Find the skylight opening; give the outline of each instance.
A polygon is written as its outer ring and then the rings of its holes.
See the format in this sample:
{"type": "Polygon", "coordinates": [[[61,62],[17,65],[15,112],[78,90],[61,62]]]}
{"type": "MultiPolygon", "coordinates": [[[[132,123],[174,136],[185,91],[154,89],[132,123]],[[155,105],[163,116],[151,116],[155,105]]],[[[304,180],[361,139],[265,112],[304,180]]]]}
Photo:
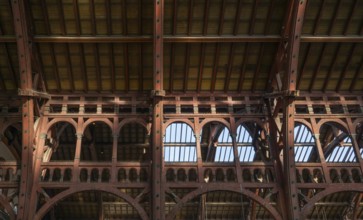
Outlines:
{"type": "Polygon", "coordinates": [[[311,162],[311,161],[314,151],[315,146],[316,148],[315,139],[312,134],[312,133],[306,126],[302,124],[299,124],[295,126],[294,131],[294,144],[295,162],[311,162]]]}
{"type": "Polygon", "coordinates": [[[168,126],[165,132],[164,141],[164,158],[165,162],[197,162],[196,149],[196,142],[195,138],[194,133],[191,127],[185,123],[181,123],[177,122],[179,123],[174,123],[168,126]]]}
{"type": "Polygon", "coordinates": [[[237,136],[236,138],[238,155],[240,163],[241,162],[253,162],[255,157],[256,151],[255,153],[255,148],[253,145],[253,139],[251,135],[244,126],[240,125],[237,129],[237,136]]]}

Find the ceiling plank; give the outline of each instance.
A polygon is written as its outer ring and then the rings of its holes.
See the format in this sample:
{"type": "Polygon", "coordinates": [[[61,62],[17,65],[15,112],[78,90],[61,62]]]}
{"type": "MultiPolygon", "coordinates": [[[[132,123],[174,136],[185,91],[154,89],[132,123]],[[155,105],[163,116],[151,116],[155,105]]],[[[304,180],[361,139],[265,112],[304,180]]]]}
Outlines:
{"type": "Polygon", "coordinates": [[[111,84],[111,88],[112,92],[115,92],[116,90],[116,74],[115,65],[114,56],[115,58],[114,52],[114,48],[112,43],[110,43],[109,46],[109,58],[110,64],[109,62],[110,68],[111,84]]]}
{"type": "Polygon", "coordinates": [[[205,0],[204,9],[203,27],[202,35],[206,36],[205,35],[207,34],[208,26],[208,20],[210,5],[210,0],[205,0]]]}
{"type": "Polygon", "coordinates": [[[256,69],[253,77],[252,86],[252,90],[253,92],[256,91],[256,86],[258,79],[260,76],[260,70],[263,54],[264,56],[264,46],[266,45],[262,44],[260,46],[259,54],[256,66],[256,69]]]}
{"type": "Polygon", "coordinates": [[[174,82],[174,70],[175,54],[175,47],[173,43],[170,45],[171,49],[170,63],[169,80],[169,90],[171,94],[173,92],[174,82]]]}
{"type": "Polygon", "coordinates": [[[238,84],[238,91],[241,92],[243,88],[242,89],[243,85],[243,84],[245,76],[245,72],[246,72],[245,70],[248,62],[249,46],[250,46],[249,44],[245,44],[244,53],[241,67],[240,72],[240,78],[238,84]]]}
{"type": "Polygon", "coordinates": [[[226,78],[224,86],[224,92],[227,93],[229,89],[230,82],[232,69],[234,56],[235,52],[235,47],[236,47],[233,43],[231,44],[230,45],[229,56],[228,61],[228,65],[226,69],[226,78]]]}
{"type": "Polygon", "coordinates": [[[238,33],[240,20],[242,7],[242,0],[238,0],[238,3],[236,15],[234,20],[233,35],[237,35],[238,33]]]}
{"type": "Polygon", "coordinates": [[[94,0],[89,0],[89,9],[90,13],[91,31],[92,35],[96,35],[97,32],[96,27],[96,22],[95,11],[94,0]]]}
{"type": "Polygon", "coordinates": [[[74,15],[76,23],[76,31],[77,35],[81,35],[81,29],[80,20],[79,9],[78,4],[78,0],[73,0],[73,7],[74,15]]]}
{"type": "Polygon", "coordinates": [[[355,15],[356,9],[358,6],[358,0],[354,0],[354,4],[353,2],[349,15],[349,18],[347,20],[345,24],[345,26],[344,30],[343,35],[347,35],[349,28],[350,23],[351,25],[351,20],[352,20],[354,13],[355,15]]]}
{"type": "Polygon", "coordinates": [[[66,31],[65,21],[64,16],[65,16],[64,14],[64,10],[62,2],[62,0],[57,0],[58,9],[58,13],[60,22],[61,33],[62,35],[66,35],[67,34],[66,31]]]}
{"type": "Polygon", "coordinates": [[[189,71],[190,55],[190,47],[192,47],[188,44],[186,47],[186,57],[184,65],[184,68],[185,74],[183,88],[184,90],[184,94],[187,90],[187,86],[189,75],[189,71]]]}
{"type": "Polygon", "coordinates": [[[352,81],[350,85],[349,90],[351,92],[355,89],[358,79],[359,76],[363,74],[363,56],[362,58],[359,65],[360,65],[357,69],[355,73],[352,81]]]}
{"type": "Polygon", "coordinates": [[[249,35],[253,35],[255,26],[256,15],[258,4],[258,0],[254,0],[253,3],[253,8],[250,19],[249,26],[249,35]]]}
{"type": "MultiPolygon", "coordinates": [[[[13,82],[16,88],[18,87],[18,80],[13,66],[11,60],[11,58],[8,46],[6,43],[2,45],[3,46],[5,53],[6,60],[9,71],[11,73],[13,80],[13,82]]],[[[0,84],[2,89],[6,90],[6,87],[4,79],[2,76],[2,74],[0,74],[0,84]]],[[[4,33],[1,26],[0,27],[0,35],[3,35],[4,33]]]]}
{"type": "Polygon", "coordinates": [[[341,87],[343,84],[343,82],[347,73],[347,70],[352,60],[353,54],[354,54],[357,47],[356,44],[352,44],[354,45],[351,45],[351,48],[347,59],[342,72],[341,71],[340,76],[335,90],[336,92],[340,92],[341,91],[341,87]]]}
{"type": "Polygon", "coordinates": [[[317,33],[321,18],[322,14],[325,4],[325,0],[321,0],[323,1],[321,2],[317,16],[315,20],[313,31],[313,35],[316,35],[317,33]]]}
{"type": "Polygon", "coordinates": [[[97,87],[97,91],[100,92],[102,91],[101,78],[100,62],[99,55],[99,51],[98,44],[94,44],[93,47],[95,62],[96,73],[97,87]]]}
{"type": "MultiPolygon", "coordinates": [[[[315,81],[320,69],[322,60],[324,56],[326,48],[326,44],[324,43],[321,50],[318,60],[318,64],[315,67],[312,78],[310,82],[309,89],[309,90],[311,93],[314,86],[315,81]]],[[[305,67],[305,62],[304,64],[304,69],[305,67]]],[[[310,47],[309,48],[310,50],[310,47]]],[[[300,74],[301,76],[301,73],[300,74]]]]}
{"type": "Polygon", "coordinates": [[[271,0],[270,3],[268,10],[268,14],[266,19],[264,31],[264,35],[267,35],[269,31],[271,26],[270,25],[271,21],[271,17],[273,13],[275,6],[275,2],[276,4],[275,0],[271,0]]]}
{"type": "Polygon", "coordinates": [[[81,44],[79,46],[80,59],[81,65],[80,64],[81,70],[83,81],[83,88],[86,93],[89,90],[88,79],[88,78],[86,70],[85,57],[84,50],[84,46],[85,45],[81,44]]]}
{"type": "Polygon", "coordinates": [[[305,74],[305,70],[307,61],[310,55],[311,48],[311,44],[312,43],[308,44],[305,55],[302,61],[301,60],[302,64],[302,67],[300,71],[299,72],[298,78],[297,81],[297,88],[300,88],[302,79],[304,74],[305,74]]]}
{"type": "Polygon", "coordinates": [[[124,81],[125,89],[128,93],[129,89],[129,49],[127,44],[124,44],[123,47],[124,64],[124,78],[125,76],[124,81]]]}
{"type": "Polygon", "coordinates": [[[127,10],[126,0],[122,0],[122,23],[123,35],[127,35],[128,31],[127,20],[127,12],[126,8],[127,10]]]}
{"type": "Polygon", "coordinates": [[[142,17],[143,13],[142,0],[139,0],[138,3],[138,26],[139,30],[138,31],[141,36],[143,33],[143,27],[142,23],[143,25],[142,17]]]}
{"type": "Polygon", "coordinates": [[[338,0],[338,3],[337,3],[335,8],[334,11],[332,19],[330,22],[330,25],[328,31],[328,35],[332,35],[333,27],[335,27],[335,22],[336,24],[337,17],[339,10],[341,7],[341,0],[338,0]]]}
{"type": "Polygon", "coordinates": [[[327,77],[325,78],[323,86],[323,91],[326,92],[328,84],[328,82],[332,79],[330,79],[335,65],[336,63],[341,46],[341,44],[338,44],[336,51],[335,50],[334,56],[330,65],[327,77]]]}
{"type": "Polygon", "coordinates": [[[197,83],[197,93],[200,93],[201,89],[202,80],[203,76],[204,63],[205,59],[205,49],[206,51],[205,46],[206,48],[205,44],[201,44],[200,53],[199,65],[199,69],[197,83]]]}
{"type": "Polygon", "coordinates": [[[139,46],[138,44],[139,54],[139,58],[138,63],[139,61],[138,72],[138,78],[139,76],[138,84],[139,82],[138,88],[139,86],[138,90],[141,91],[143,91],[143,52],[142,54],[143,49],[143,45],[141,43],[139,46]]]}
{"type": "Polygon", "coordinates": [[[70,57],[70,53],[69,44],[65,44],[66,48],[65,47],[66,51],[66,61],[68,76],[69,78],[68,79],[70,83],[71,88],[71,92],[73,92],[75,90],[74,81],[73,73],[72,69],[72,65],[70,57]]]}
{"type": "Polygon", "coordinates": [[[188,13],[188,30],[187,35],[190,35],[192,30],[192,22],[193,14],[194,4],[194,0],[191,0],[189,1],[188,10],[189,8],[188,13]]]}
{"type": "Polygon", "coordinates": [[[177,34],[176,33],[177,25],[177,7],[178,3],[177,5],[178,1],[176,0],[174,0],[173,10],[172,19],[173,24],[172,29],[173,27],[172,34],[173,35],[177,34]]]}
{"type": "Polygon", "coordinates": [[[113,31],[112,30],[112,23],[111,14],[112,16],[111,8],[111,4],[110,0],[106,0],[105,2],[106,14],[107,31],[107,35],[112,35],[113,31]]]}
{"type": "Polygon", "coordinates": [[[211,85],[211,90],[210,88],[211,93],[214,93],[215,89],[216,80],[216,76],[218,71],[218,67],[220,54],[220,47],[221,47],[220,43],[217,43],[216,45],[214,60],[212,76],[211,85]]]}
{"type": "Polygon", "coordinates": [[[224,20],[224,16],[226,5],[226,0],[222,0],[222,7],[220,9],[220,16],[218,28],[218,35],[222,35],[223,31],[224,20]]]}
{"type": "Polygon", "coordinates": [[[53,44],[49,44],[49,50],[52,62],[52,64],[54,75],[56,81],[57,89],[58,92],[62,90],[58,68],[56,57],[55,58],[54,46],[53,44]]]}

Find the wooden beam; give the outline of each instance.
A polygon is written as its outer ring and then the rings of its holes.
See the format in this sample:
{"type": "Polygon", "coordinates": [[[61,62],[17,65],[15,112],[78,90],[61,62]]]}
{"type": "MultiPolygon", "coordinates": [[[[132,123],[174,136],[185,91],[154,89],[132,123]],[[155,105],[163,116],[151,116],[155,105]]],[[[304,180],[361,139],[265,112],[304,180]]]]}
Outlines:
{"type": "MultiPolygon", "coordinates": [[[[43,35],[33,35],[33,42],[38,43],[152,43],[152,36],[149,35],[133,36],[114,35],[110,36],[92,36],[88,35],[76,36],[69,36],[53,35],[49,36],[43,35]]],[[[281,41],[281,37],[277,35],[240,35],[236,36],[232,35],[223,35],[189,36],[188,35],[182,36],[164,35],[163,39],[165,43],[211,43],[226,42],[233,43],[254,42],[277,43],[281,41]]],[[[330,36],[316,35],[304,35],[300,37],[302,43],[363,43],[363,36],[359,35],[349,35],[345,36],[339,35],[330,36]]],[[[0,43],[16,42],[16,38],[13,36],[0,36],[0,43]]]]}
{"type": "Polygon", "coordinates": [[[163,117],[163,105],[162,96],[165,92],[163,86],[163,57],[164,59],[163,50],[163,42],[164,0],[156,0],[154,3],[154,10],[153,27],[154,31],[153,42],[153,98],[152,103],[153,107],[152,122],[153,122],[152,131],[152,160],[153,162],[151,166],[152,179],[151,184],[151,219],[164,220],[165,218],[165,174],[163,156],[163,117]]]}
{"type": "MultiPolygon", "coordinates": [[[[31,198],[32,183],[33,163],[34,124],[34,102],[33,97],[22,97],[22,147],[21,179],[19,183],[19,197],[17,219],[28,219],[30,213],[32,208],[36,209],[35,206],[29,206],[30,203],[36,204],[37,198],[31,198]]],[[[32,57],[31,46],[32,40],[28,22],[29,18],[25,1],[11,1],[13,15],[14,27],[17,38],[17,47],[19,64],[20,80],[20,88],[23,90],[29,90],[33,88],[32,75],[32,57]]]]}
{"type": "MultiPolygon", "coordinates": [[[[300,217],[298,194],[298,190],[295,183],[297,182],[296,175],[294,144],[294,133],[295,115],[294,97],[286,96],[283,100],[283,124],[282,129],[284,134],[283,139],[284,152],[283,156],[284,172],[284,186],[286,206],[286,212],[289,219],[299,219],[300,217]]],[[[288,44],[287,57],[287,66],[284,77],[284,83],[283,87],[285,91],[296,92],[296,87],[298,60],[300,44],[300,40],[307,1],[293,0],[293,10],[288,44]]]]}

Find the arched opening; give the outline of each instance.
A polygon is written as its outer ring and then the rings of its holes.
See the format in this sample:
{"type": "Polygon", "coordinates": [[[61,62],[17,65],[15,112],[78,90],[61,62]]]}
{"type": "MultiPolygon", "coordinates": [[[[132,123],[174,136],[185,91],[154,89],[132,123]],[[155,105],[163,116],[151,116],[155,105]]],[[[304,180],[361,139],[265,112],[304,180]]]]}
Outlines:
{"type": "MultiPolygon", "coordinates": [[[[275,219],[266,208],[247,196],[240,193],[227,191],[214,191],[202,194],[194,198],[183,204],[183,206],[177,211],[175,216],[173,219],[179,220],[220,219],[275,219]]],[[[170,197],[167,197],[167,205],[166,210],[171,210],[175,203],[170,197]],[[172,206],[169,209],[168,206],[172,206]]],[[[271,196],[269,203],[274,206],[276,202],[276,196],[271,196]]],[[[182,197],[189,192],[175,191],[174,193],[182,197]]],[[[167,211],[167,216],[171,211],[167,211]]]]}
{"type": "Polygon", "coordinates": [[[339,192],[333,193],[328,195],[321,199],[313,205],[313,207],[310,212],[307,214],[305,219],[320,219],[324,220],[335,219],[363,219],[363,206],[361,205],[363,193],[359,192],[339,192]]]}
{"type": "Polygon", "coordinates": [[[140,161],[140,162],[149,160],[150,156],[150,144],[149,137],[147,131],[145,127],[138,123],[129,123],[121,127],[120,133],[118,139],[117,160],[120,161],[140,161]]]}
{"type": "Polygon", "coordinates": [[[357,158],[352,144],[352,140],[348,132],[340,125],[336,123],[326,123],[321,126],[320,131],[320,141],[325,158],[327,162],[334,163],[339,163],[356,162],[357,158]]]}
{"type": "Polygon", "coordinates": [[[240,163],[241,162],[268,161],[271,156],[270,150],[267,139],[267,136],[265,132],[257,123],[253,122],[246,122],[238,126],[236,140],[239,159],[240,163]]]}
{"type": "MultiPolygon", "coordinates": [[[[134,220],[141,219],[139,214],[135,208],[123,199],[110,193],[98,191],[84,191],[82,192],[74,193],[59,201],[54,205],[42,219],[46,220],[49,219],[55,219],[51,217],[53,216],[57,219],[136,219],[134,220]]],[[[53,194],[58,192],[47,190],[47,194],[51,196],[53,194]]],[[[40,207],[46,201],[40,199],[40,207]]]]}
{"type": "Polygon", "coordinates": [[[299,123],[295,123],[294,134],[294,142],[295,162],[305,163],[303,162],[320,162],[319,158],[318,153],[316,146],[315,138],[309,128],[303,124],[299,123]]]}
{"type": "Polygon", "coordinates": [[[22,142],[22,138],[21,123],[17,123],[7,127],[4,132],[0,137],[0,148],[1,156],[4,160],[5,161],[20,161],[21,157],[22,142]]]}
{"type": "Polygon", "coordinates": [[[73,125],[68,122],[59,122],[55,124],[48,130],[47,137],[45,144],[45,149],[43,157],[43,161],[47,162],[50,161],[73,161],[75,156],[76,142],[77,141],[76,134],[76,130],[73,125]]]}
{"type": "Polygon", "coordinates": [[[112,156],[113,137],[111,128],[104,122],[97,121],[89,124],[84,131],[83,135],[81,151],[81,161],[105,162],[103,161],[111,162],[112,156]]]}
{"type": "Polygon", "coordinates": [[[197,162],[196,145],[196,140],[192,128],[186,123],[177,122],[173,123],[166,128],[164,139],[164,158],[165,162],[197,162]]]}
{"type": "Polygon", "coordinates": [[[234,157],[233,144],[229,129],[223,124],[219,122],[210,122],[203,126],[201,133],[200,143],[202,156],[203,161],[208,162],[234,162],[234,157]]]}

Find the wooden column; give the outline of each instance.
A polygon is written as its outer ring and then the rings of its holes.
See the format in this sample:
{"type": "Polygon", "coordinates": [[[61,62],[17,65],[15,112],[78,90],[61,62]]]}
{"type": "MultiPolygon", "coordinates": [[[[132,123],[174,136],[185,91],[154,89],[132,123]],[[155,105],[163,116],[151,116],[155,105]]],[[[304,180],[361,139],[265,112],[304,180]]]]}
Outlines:
{"type": "Polygon", "coordinates": [[[283,144],[284,158],[283,156],[284,165],[283,169],[285,174],[284,178],[285,196],[285,200],[287,204],[287,215],[289,220],[296,220],[300,219],[300,210],[298,198],[298,194],[296,184],[296,169],[295,164],[294,141],[294,131],[295,117],[294,96],[296,89],[298,62],[300,44],[300,40],[306,4],[307,0],[294,0],[292,21],[291,25],[292,25],[289,37],[287,56],[287,66],[285,70],[283,86],[285,96],[282,103],[283,109],[283,123],[282,127],[283,135],[283,144]]]}
{"type": "MultiPolygon", "coordinates": [[[[32,219],[32,217],[28,215],[29,211],[29,203],[31,199],[32,178],[33,150],[34,124],[34,101],[32,96],[22,96],[22,148],[21,177],[19,191],[19,202],[17,220],[26,219],[32,219]]],[[[18,54],[20,77],[20,91],[26,91],[32,90],[33,80],[32,82],[31,49],[32,41],[29,36],[26,15],[27,12],[24,5],[26,1],[14,0],[11,3],[12,7],[18,54]]]]}
{"type": "Polygon", "coordinates": [[[163,120],[163,109],[162,96],[166,93],[163,89],[163,8],[164,0],[155,0],[154,5],[154,25],[153,48],[153,90],[151,95],[153,99],[153,111],[152,144],[152,215],[151,219],[156,220],[161,220],[165,219],[164,209],[165,199],[165,181],[163,155],[163,132],[162,128],[163,120]]]}

